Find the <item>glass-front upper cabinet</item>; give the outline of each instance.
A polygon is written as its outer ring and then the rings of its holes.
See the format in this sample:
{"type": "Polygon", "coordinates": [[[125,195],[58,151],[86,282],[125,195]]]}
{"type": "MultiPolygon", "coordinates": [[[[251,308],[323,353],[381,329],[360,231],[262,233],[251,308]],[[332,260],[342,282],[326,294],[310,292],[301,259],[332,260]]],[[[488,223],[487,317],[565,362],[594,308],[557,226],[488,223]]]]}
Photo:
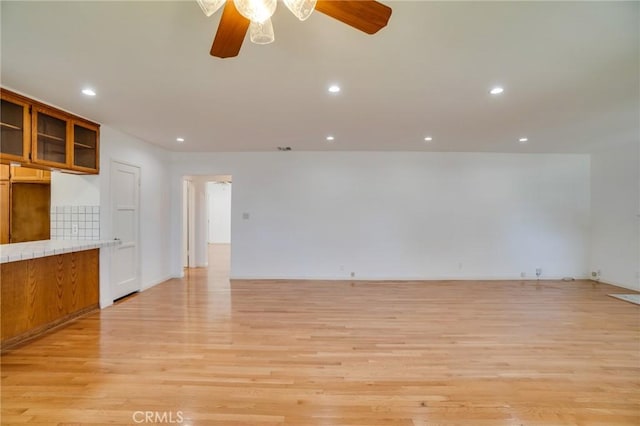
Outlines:
{"type": "Polygon", "coordinates": [[[99,138],[99,127],[88,123],[80,123],[74,121],[72,126],[73,132],[72,138],[73,142],[73,169],[89,172],[97,172],[98,168],[99,154],[99,148],[98,144],[99,138]]]}
{"type": "Polygon", "coordinates": [[[50,106],[0,87],[1,102],[0,125],[1,134],[0,145],[0,164],[17,164],[45,170],[59,170],[79,174],[99,174],[99,149],[100,125],[84,118],[50,106]]]}
{"type": "Polygon", "coordinates": [[[29,103],[25,100],[1,90],[0,95],[1,100],[0,123],[1,134],[0,147],[0,158],[4,160],[22,162],[29,161],[30,143],[30,130],[29,103]]]}
{"type": "Polygon", "coordinates": [[[32,157],[32,162],[45,165],[65,167],[70,165],[71,155],[68,140],[70,121],[65,115],[44,108],[33,106],[32,129],[33,134],[32,157]]]}

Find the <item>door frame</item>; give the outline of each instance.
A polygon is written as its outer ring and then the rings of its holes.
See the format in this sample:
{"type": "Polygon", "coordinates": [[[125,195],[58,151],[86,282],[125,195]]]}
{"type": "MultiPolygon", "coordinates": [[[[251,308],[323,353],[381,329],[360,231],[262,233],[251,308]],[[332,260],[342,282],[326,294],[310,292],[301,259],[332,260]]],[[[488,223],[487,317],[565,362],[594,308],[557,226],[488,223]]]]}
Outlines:
{"type": "MultiPolygon", "coordinates": [[[[136,204],[137,202],[137,220],[134,222],[137,229],[136,236],[137,236],[136,243],[137,248],[136,251],[137,258],[136,271],[140,286],[140,292],[144,289],[142,284],[141,267],[142,252],[141,249],[141,216],[140,212],[141,204],[140,200],[141,196],[141,186],[142,168],[140,165],[112,158],[110,159],[109,180],[109,191],[110,195],[109,206],[109,219],[110,223],[111,237],[115,239],[114,214],[115,200],[114,193],[116,189],[113,184],[113,171],[117,164],[135,168],[138,169],[138,187],[136,204]]],[[[113,262],[110,262],[109,269],[109,284],[110,300],[113,301],[114,299],[112,291],[113,287],[113,274],[111,269],[113,268],[113,262]]],[[[111,253],[117,248],[113,247],[111,253]]]]}
{"type": "Polygon", "coordinates": [[[190,178],[183,177],[183,184],[182,188],[183,198],[183,213],[182,236],[182,247],[183,265],[182,269],[196,267],[195,262],[195,204],[193,182],[190,178]]]}
{"type": "MultiPolygon", "coordinates": [[[[208,185],[213,182],[222,182],[231,181],[231,174],[224,175],[186,175],[182,177],[182,222],[181,226],[182,232],[182,250],[181,254],[182,262],[182,271],[184,275],[184,268],[190,268],[207,267],[209,263],[208,249],[209,241],[210,215],[208,185]]],[[[229,210],[229,232],[231,232],[231,215],[232,205],[230,201],[229,210]]]]}

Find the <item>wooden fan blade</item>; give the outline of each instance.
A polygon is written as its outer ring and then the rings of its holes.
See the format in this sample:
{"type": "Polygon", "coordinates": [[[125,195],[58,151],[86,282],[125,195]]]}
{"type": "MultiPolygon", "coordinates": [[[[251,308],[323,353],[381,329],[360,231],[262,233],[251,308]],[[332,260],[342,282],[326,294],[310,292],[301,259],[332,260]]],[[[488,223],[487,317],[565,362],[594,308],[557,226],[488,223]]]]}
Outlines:
{"type": "Polygon", "coordinates": [[[234,57],[238,55],[250,23],[250,21],[240,14],[237,10],[232,0],[228,0],[223,11],[215,38],[214,39],[210,53],[213,56],[223,58],[234,57]]]}
{"type": "Polygon", "coordinates": [[[374,34],[386,26],[393,10],[389,7],[374,0],[318,0],[315,8],[316,10],[364,32],[370,34],[374,34]]]}

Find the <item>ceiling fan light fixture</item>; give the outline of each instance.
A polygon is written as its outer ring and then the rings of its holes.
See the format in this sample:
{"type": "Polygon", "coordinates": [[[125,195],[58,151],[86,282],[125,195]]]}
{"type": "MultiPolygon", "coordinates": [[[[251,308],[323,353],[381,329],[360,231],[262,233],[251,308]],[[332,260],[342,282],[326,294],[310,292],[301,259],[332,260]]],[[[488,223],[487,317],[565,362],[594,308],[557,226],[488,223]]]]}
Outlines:
{"type": "MultiPolygon", "coordinates": [[[[277,7],[278,0],[226,0],[210,52],[212,56],[220,58],[229,58],[236,57],[239,53],[248,30],[252,27],[253,34],[251,38],[255,43],[269,43],[273,41],[272,24],[265,22],[271,18],[277,7]]],[[[392,12],[391,8],[375,0],[286,0],[288,6],[299,19],[305,19],[315,10],[367,34],[375,34],[387,25],[392,12]]],[[[199,0],[203,1],[219,1],[217,0],[199,0]]]]}
{"type": "Polygon", "coordinates": [[[197,0],[197,2],[206,16],[209,17],[222,7],[226,2],[226,0],[197,0]]]}
{"type": "Polygon", "coordinates": [[[240,14],[252,22],[262,23],[271,18],[275,11],[277,4],[277,0],[233,0],[235,7],[240,14]]]}
{"type": "Polygon", "coordinates": [[[317,0],[283,0],[283,2],[288,9],[301,21],[306,20],[312,13],[315,9],[316,4],[317,0]]]}
{"type": "Polygon", "coordinates": [[[268,44],[273,42],[275,38],[272,24],[271,19],[268,19],[263,22],[258,22],[252,21],[249,26],[250,38],[253,43],[258,44],[268,44]]]}

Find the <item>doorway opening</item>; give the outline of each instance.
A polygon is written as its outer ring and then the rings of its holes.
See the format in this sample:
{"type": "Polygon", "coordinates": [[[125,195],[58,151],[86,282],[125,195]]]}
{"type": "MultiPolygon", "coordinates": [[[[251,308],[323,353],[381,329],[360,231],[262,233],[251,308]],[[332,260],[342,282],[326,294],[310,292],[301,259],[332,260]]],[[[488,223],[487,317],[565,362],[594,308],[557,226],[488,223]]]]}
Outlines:
{"type": "Polygon", "coordinates": [[[215,275],[229,276],[231,247],[231,205],[232,177],[228,175],[213,175],[209,176],[185,176],[183,185],[183,268],[197,268],[208,267],[215,275]]]}
{"type": "Polygon", "coordinates": [[[208,262],[210,271],[219,274],[229,274],[230,264],[231,232],[231,206],[232,184],[231,176],[223,176],[211,181],[207,182],[207,206],[208,244],[208,262]]]}

